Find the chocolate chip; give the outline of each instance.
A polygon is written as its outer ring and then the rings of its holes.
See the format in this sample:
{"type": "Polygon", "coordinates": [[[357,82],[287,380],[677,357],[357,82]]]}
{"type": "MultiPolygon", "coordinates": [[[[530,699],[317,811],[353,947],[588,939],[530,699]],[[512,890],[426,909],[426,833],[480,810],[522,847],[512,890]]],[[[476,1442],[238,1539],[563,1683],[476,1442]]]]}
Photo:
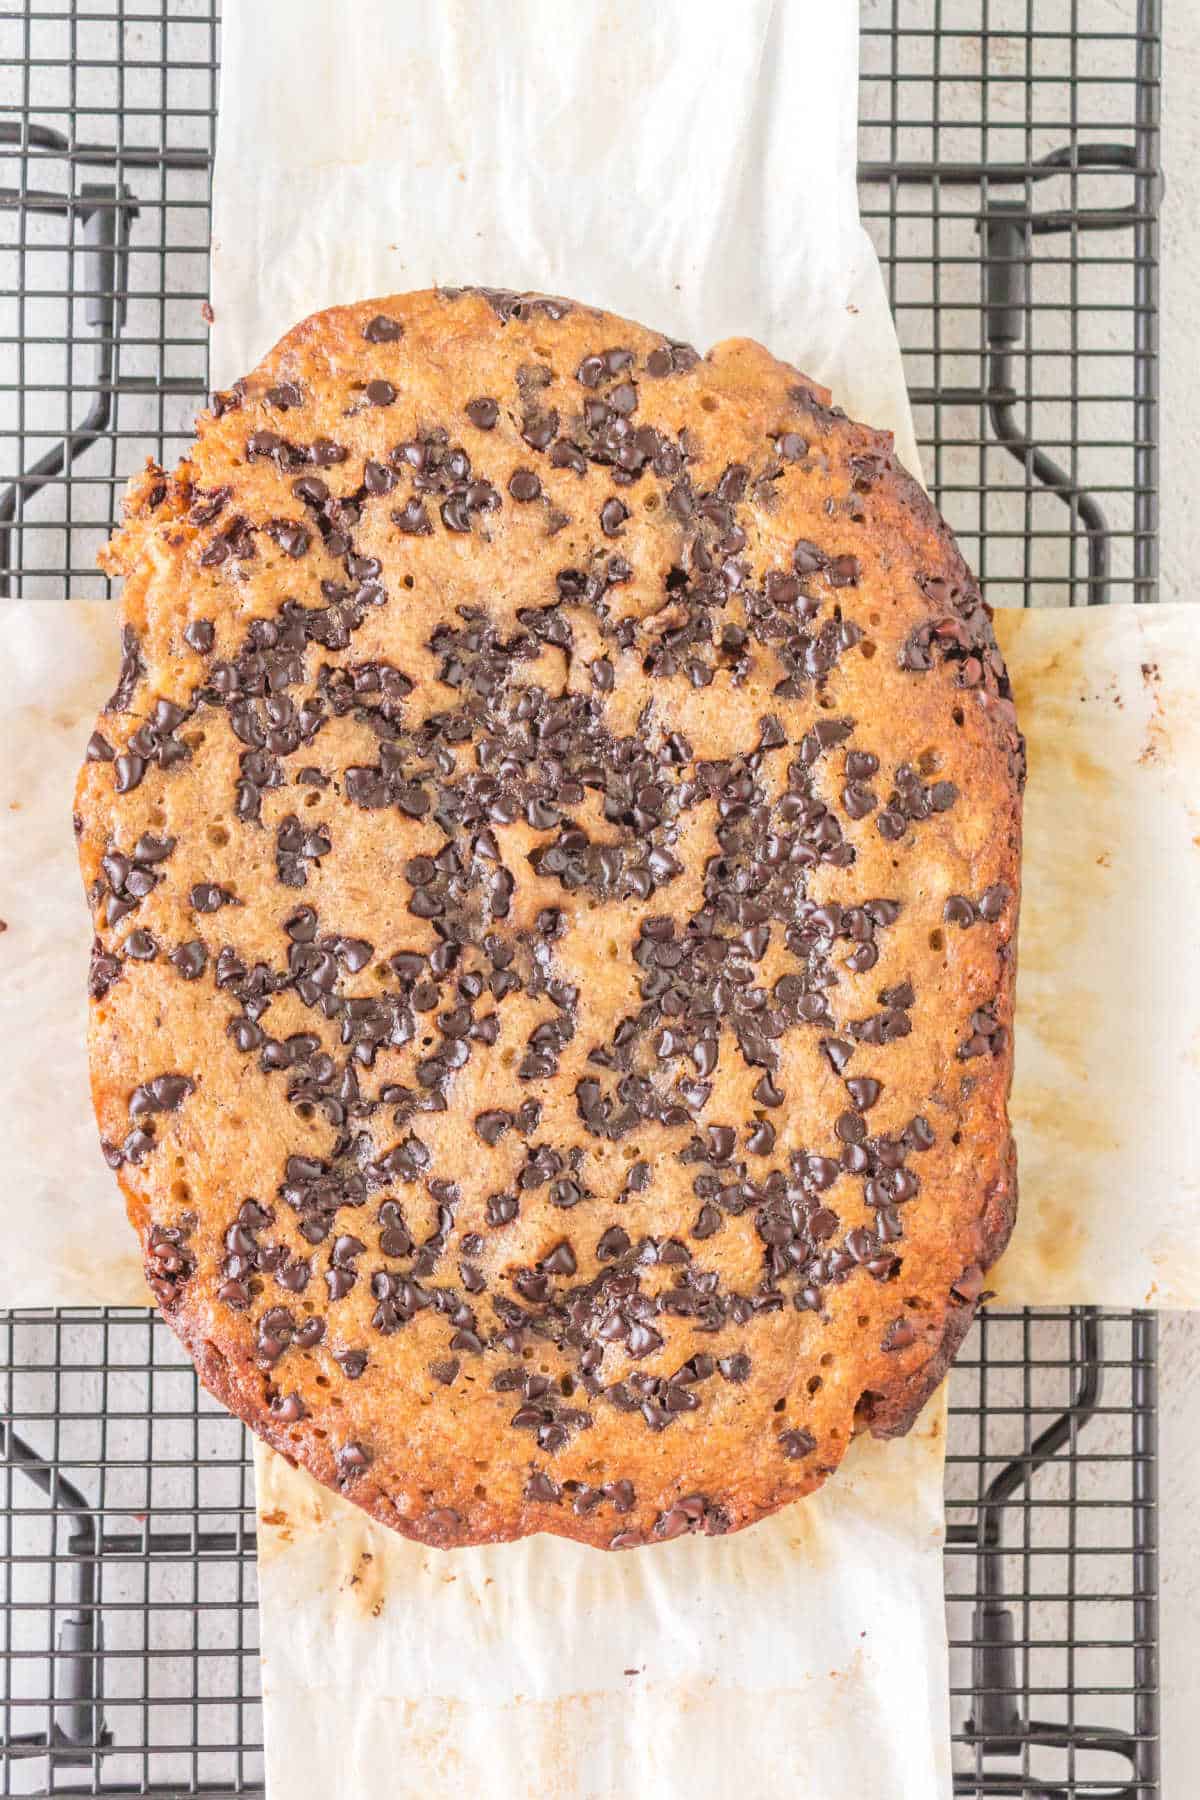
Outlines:
{"type": "Polygon", "coordinates": [[[530,1474],[524,1490],[524,1497],[532,1501],[549,1504],[560,1504],[562,1499],[562,1489],[544,1472],[536,1470],[530,1474]]]}
{"type": "Polygon", "coordinates": [[[266,389],[265,400],[273,407],[285,411],[303,404],[305,399],[302,391],[295,383],[283,382],[266,389]]]}
{"type": "Polygon", "coordinates": [[[778,1442],[785,1456],[790,1460],[799,1460],[811,1454],[816,1447],[816,1440],[810,1432],[802,1428],[793,1428],[779,1434],[778,1442]]]}
{"type": "Polygon", "coordinates": [[[368,494],[375,498],[392,492],[397,483],[396,472],[386,465],[369,458],[364,465],[363,484],[368,494]]]}
{"type": "Polygon", "coordinates": [[[131,752],[123,752],[115,757],[115,786],[117,793],[122,794],[132,791],[141,784],[146,768],[146,761],[140,756],[131,752]]]}
{"type": "Polygon", "coordinates": [[[623,524],[630,516],[629,510],[621,500],[613,497],[604,502],[600,512],[600,522],[602,530],[607,537],[614,537],[620,535],[623,524]]]}
{"type": "Polygon", "coordinates": [[[431,535],[433,527],[423,502],[415,498],[410,500],[401,508],[394,511],[391,516],[393,521],[403,533],[410,535],[431,535]]]}
{"type": "Polygon", "coordinates": [[[519,1215],[519,1203],[516,1197],[510,1194],[495,1194],[490,1196],[486,1204],[485,1215],[489,1226],[498,1227],[508,1224],[519,1215]]]}
{"type": "Polygon", "coordinates": [[[400,322],[384,314],[377,314],[371,318],[363,328],[362,335],[367,342],[377,344],[398,341],[403,335],[403,327],[400,322]]]}
{"type": "Polygon", "coordinates": [[[600,1238],[596,1247],[597,1261],[611,1261],[624,1255],[631,1248],[631,1241],[627,1232],[619,1226],[614,1225],[609,1227],[600,1238]]]}
{"type": "Polygon", "coordinates": [[[886,1352],[895,1352],[908,1347],[916,1341],[916,1330],[911,1321],[902,1316],[892,1321],[887,1327],[880,1348],[886,1352]]]}
{"type": "Polygon", "coordinates": [[[858,782],[848,782],[842,791],[841,799],[844,809],[852,819],[859,820],[867,816],[878,804],[877,796],[869,789],[858,782]]]}
{"type": "Polygon", "coordinates": [[[206,655],[212,650],[215,639],[215,631],[212,622],[202,617],[190,622],[184,629],[183,636],[188,646],[198,653],[206,655]]]}
{"type": "Polygon", "coordinates": [[[266,528],[268,534],[291,559],[298,559],[305,553],[311,540],[311,534],[307,528],[298,521],[276,519],[269,522],[266,528]]]}
{"type": "Polygon", "coordinates": [[[355,1479],[368,1468],[372,1459],[369,1450],[360,1442],[350,1441],[339,1448],[335,1457],[339,1478],[343,1481],[355,1479]]]}
{"type": "Polygon", "coordinates": [[[845,1112],[838,1116],[834,1127],[835,1133],[841,1141],[847,1144],[861,1144],[866,1134],[866,1124],[858,1113],[845,1112]]]}
{"type": "Polygon", "coordinates": [[[317,437],[309,447],[309,459],[318,466],[333,466],[346,460],[348,453],[346,448],[324,437],[317,437]]]}
{"type": "Polygon", "coordinates": [[[218,911],[223,905],[230,904],[234,898],[225,889],[214,883],[197,883],[189,890],[189,904],[195,910],[202,913],[212,913],[218,911]]]}
{"type": "Polygon", "coordinates": [[[701,1207],[691,1230],[691,1236],[701,1240],[709,1238],[722,1228],[723,1220],[720,1211],[711,1201],[706,1201],[701,1207]]]}
{"type": "Polygon", "coordinates": [[[826,566],[827,559],[818,546],[807,540],[801,539],[796,541],[793,550],[793,566],[797,574],[801,576],[816,574],[826,566]]]}
{"type": "Polygon", "coordinates": [[[520,503],[528,503],[538,498],[542,492],[540,478],[531,470],[519,467],[511,476],[508,485],[509,494],[520,503]]]}
{"type": "Polygon", "coordinates": [[[981,918],[988,922],[994,922],[1001,917],[1011,898],[1011,890],[1005,883],[998,883],[985,889],[978,903],[978,911],[981,918]]]}
{"type": "Polygon", "coordinates": [[[563,1240],[541,1260],[538,1266],[541,1273],[553,1275],[570,1275],[576,1272],[577,1264],[573,1249],[568,1241],[563,1240]]]}
{"type": "Polygon", "coordinates": [[[199,979],[203,974],[207,965],[208,955],[205,945],[200,940],[193,940],[179,946],[167,959],[185,981],[193,981],[199,979]]]}
{"type": "Polygon", "coordinates": [[[496,425],[499,415],[499,408],[496,401],[488,396],[470,400],[465,407],[466,414],[474,425],[480,430],[489,431],[496,425]]]}
{"type": "Polygon", "coordinates": [[[869,1110],[876,1104],[882,1091],[882,1083],[872,1077],[857,1077],[846,1080],[846,1088],[855,1107],[861,1111],[869,1110]]]}
{"type": "Polygon", "coordinates": [[[478,1114],[475,1119],[475,1130],[485,1143],[493,1147],[512,1126],[512,1116],[503,1110],[491,1110],[478,1114]]]}

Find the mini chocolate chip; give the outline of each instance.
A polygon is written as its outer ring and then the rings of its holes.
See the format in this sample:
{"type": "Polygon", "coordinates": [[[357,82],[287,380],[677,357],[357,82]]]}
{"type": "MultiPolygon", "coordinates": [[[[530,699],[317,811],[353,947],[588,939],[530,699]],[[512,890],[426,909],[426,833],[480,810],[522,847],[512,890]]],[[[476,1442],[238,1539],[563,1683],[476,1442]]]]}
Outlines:
{"type": "Polygon", "coordinates": [[[978,911],[980,916],[989,923],[994,922],[1001,917],[1011,897],[1011,890],[1005,883],[999,883],[985,889],[978,903],[978,911]]]}
{"type": "Polygon", "coordinates": [[[368,383],[365,390],[367,400],[374,407],[387,407],[393,404],[396,398],[396,390],[389,381],[377,377],[368,383]]]}
{"type": "Polygon", "coordinates": [[[600,512],[600,522],[602,530],[607,537],[615,537],[621,534],[621,528],[630,515],[629,510],[622,501],[614,496],[604,502],[600,512]]]}
{"type": "Polygon", "coordinates": [[[810,1432],[801,1428],[794,1428],[779,1434],[778,1442],[786,1457],[791,1460],[799,1460],[810,1454],[816,1447],[816,1440],[810,1432]]]}
{"type": "Polygon", "coordinates": [[[276,519],[269,522],[266,528],[268,534],[291,559],[298,559],[305,553],[311,540],[311,535],[307,527],[297,521],[276,519]]]}
{"type": "Polygon", "coordinates": [[[841,797],[843,808],[852,819],[860,820],[868,815],[878,804],[878,799],[874,792],[858,782],[848,782],[843,789],[841,797]]]}
{"type": "Polygon", "coordinates": [[[707,1129],[708,1153],[710,1160],[718,1163],[728,1161],[732,1155],[736,1146],[736,1131],[732,1126],[712,1125],[707,1129]]]}
{"type": "Polygon", "coordinates": [[[391,468],[377,461],[369,459],[364,466],[363,484],[369,494],[374,497],[386,495],[396,487],[397,476],[391,468]]]}
{"type": "Polygon", "coordinates": [[[577,1263],[572,1247],[568,1241],[563,1240],[537,1265],[542,1273],[554,1275],[570,1275],[576,1273],[577,1263]]]}
{"type": "Polygon", "coordinates": [[[206,946],[200,940],[192,940],[180,946],[170,954],[168,960],[183,980],[192,981],[198,979],[202,976],[207,965],[208,956],[206,946]]]}
{"type": "Polygon", "coordinates": [[[433,527],[423,502],[413,497],[401,508],[392,512],[392,519],[402,532],[411,535],[432,535],[433,527]]]}
{"type": "Polygon", "coordinates": [[[530,1475],[524,1490],[524,1497],[529,1500],[550,1504],[560,1504],[562,1499],[562,1489],[547,1475],[543,1471],[534,1470],[530,1475]]]}
{"type": "Polygon", "coordinates": [[[819,547],[810,541],[801,539],[795,543],[793,550],[793,566],[797,574],[803,576],[817,573],[826,566],[827,559],[819,547]]]}
{"type": "Polygon", "coordinates": [[[348,453],[346,448],[324,437],[317,437],[309,447],[309,458],[318,466],[330,466],[338,464],[346,460],[348,453]]]}
{"type": "Polygon", "coordinates": [[[542,492],[540,479],[535,472],[526,468],[519,468],[511,475],[508,485],[509,494],[520,503],[528,503],[538,498],[542,492]]]}
{"type": "Polygon", "coordinates": [[[358,1442],[352,1441],[340,1447],[336,1454],[336,1463],[339,1475],[343,1480],[356,1478],[370,1465],[371,1459],[370,1453],[365,1446],[358,1442]]]}
{"type": "Polygon", "coordinates": [[[398,341],[403,335],[403,327],[400,322],[386,315],[376,314],[363,328],[362,335],[366,341],[375,344],[398,341]]]}
{"type": "Polygon", "coordinates": [[[835,587],[843,587],[857,585],[862,569],[857,557],[848,554],[835,557],[828,563],[826,573],[830,584],[835,587]]]}
{"type": "Polygon", "coordinates": [[[203,913],[213,913],[229,902],[232,898],[225,889],[214,883],[197,883],[189,890],[189,903],[194,910],[203,913]]]}
{"type": "Polygon", "coordinates": [[[627,1232],[619,1226],[610,1226],[603,1234],[596,1245],[596,1256],[599,1261],[611,1261],[625,1254],[631,1248],[631,1241],[627,1232]]]}
{"type": "Polygon", "coordinates": [[[212,650],[215,639],[215,631],[212,622],[202,617],[190,622],[184,630],[183,635],[185,642],[199,654],[207,654],[212,650]]]}
{"type": "Polygon", "coordinates": [[[303,404],[304,398],[302,391],[296,384],[289,382],[282,382],[266,390],[265,397],[266,401],[275,408],[285,411],[303,404]]]}
{"type": "Polygon", "coordinates": [[[513,1122],[510,1114],[501,1110],[484,1111],[475,1117],[475,1129],[478,1135],[490,1146],[494,1147],[502,1135],[509,1130],[513,1122]]]}
{"type": "Polygon", "coordinates": [[[882,1083],[872,1077],[856,1077],[847,1080],[846,1087],[854,1106],[861,1111],[867,1111],[876,1104],[882,1091],[882,1083]]]}
{"type": "Polygon", "coordinates": [[[145,774],[146,762],[140,755],[132,752],[124,752],[115,757],[115,787],[117,792],[123,794],[134,790],[141,782],[145,774]]]}
{"type": "Polygon", "coordinates": [[[769,1121],[761,1120],[748,1135],[745,1146],[752,1155],[769,1155],[774,1148],[776,1137],[775,1129],[769,1121]]]}
{"type": "Polygon", "coordinates": [[[883,1351],[891,1353],[907,1348],[916,1341],[917,1332],[911,1321],[905,1317],[901,1316],[891,1322],[886,1329],[880,1346],[883,1351]]]}
{"type": "Polygon", "coordinates": [[[866,1125],[860,1114],[853,1112],[845,1112],[838,1116],[834,1127],[835,1133],[842,1142],[848,1144],[860,1144],[866,1135],[866,1125]]]}

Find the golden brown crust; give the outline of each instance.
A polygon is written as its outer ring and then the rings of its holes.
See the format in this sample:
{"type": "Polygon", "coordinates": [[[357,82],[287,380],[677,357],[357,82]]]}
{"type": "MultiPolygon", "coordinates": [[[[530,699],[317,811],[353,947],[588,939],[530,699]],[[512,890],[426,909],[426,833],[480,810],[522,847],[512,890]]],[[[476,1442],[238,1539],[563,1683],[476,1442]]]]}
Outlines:
{"type": "Polygon", "coordinates": [[[823,390],[746,340],[696,354],[638,326],[566,302],[466,291],[390,297],[307,319],[201,421],[191,457],[135,479],[105,566],[123,578],[124,671],[77,784],[81,866],[96,924],[90,1039],[95,1112],[163,1309],[213,1393],[268,1441],[393,1527],[432,1545],[500,1541],[543,1529],[610,1548],[741,1527],[821,1484],[857,1429],[905,1431],[951,1361],[1015,1215],[1015,1177],[1008,1123],[1022,748],[989,616],[945,526],[882,435],[843,417],[823,390]]]}

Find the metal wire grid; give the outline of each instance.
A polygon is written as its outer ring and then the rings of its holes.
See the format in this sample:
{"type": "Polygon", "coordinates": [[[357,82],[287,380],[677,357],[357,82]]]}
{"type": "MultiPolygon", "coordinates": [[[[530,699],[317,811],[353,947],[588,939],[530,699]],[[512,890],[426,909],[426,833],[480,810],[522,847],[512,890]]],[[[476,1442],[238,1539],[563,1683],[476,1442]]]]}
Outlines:
{"type": "Polygon", "coordinates": [[[156,1314],[131,1308],[0,1314],[0,1412],[11,1424],[0,1474],[0,1739],[0,1793],[246,1794],[262,1791],[252,1464],[244,1428],[201,1391],[190,1364],[156,1314]],[[38,1459],[32,1469],[18,1443],[38,1459]]]}
{"type": "MultiPolygon", "coordinates": [[[[1156,415],[1157,6],[1116,0],[1098,31],[1082,0],[863,0],[862,209],[888,275],[929,481],[998,604],[1060,604],[1155,597],[1156,415]]],[[[140,1311],[0,1315],[0,1418],[11,1418],[0,1479],[0,1792],[252,1793],[261,1779],[251,1497],[243,1431],[199,1393],[168,1332],[140,1311]]],[[[174,460],[205,388],[209,172],[215,112],[217,20],[212,3],[0,0],[0,250],[9,269],[0,296],[0,585],[34,598],[104,591],[91,561],[113,518],[123,477],[147,455],[174,460]]],[[[1154,1519],[1154,1324],[1145,1315],[992,1314],[980,1324],[952,1378],[947,1572],[958,1793],[1147,1796],[1157,1793],[1154,1519]]]]}
{"type": "Polygon", "coordinates": [[[150,455],[170,464],[183,452],[206,391],[209,189],[216,111],[219,12],[212,0],[0,0],[0,230],[5,272],[0,293],[0,590],[34,599],[105,594],[94,558],[116,515],[125,478],[150,455]]]}
{"type": "Polygon", "coordinates": [[[1101,7],[1084,0],[863,0],[861,128],[863,215],[885,267],[929,482],[995,606],[1153,600],[1157,582],[1157,237],[1160,26],[1158,0],[1123,0],[1101,7]]]}

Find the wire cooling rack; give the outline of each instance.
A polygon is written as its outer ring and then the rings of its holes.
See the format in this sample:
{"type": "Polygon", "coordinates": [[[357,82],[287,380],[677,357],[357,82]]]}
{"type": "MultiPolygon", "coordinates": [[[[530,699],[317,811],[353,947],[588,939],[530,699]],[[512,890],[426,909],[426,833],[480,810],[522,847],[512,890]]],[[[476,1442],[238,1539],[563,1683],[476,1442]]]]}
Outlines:
{"type": "MultiPolygon", "coordinates": [[[[1156,335],[1159,19],[1153,0],[862,0],[861,187],[864,218],[884,262],[929,483],[997,605],[1098,604],[1156,599],[1156,335]]],[[[0,1313],[0,1794],[255,1795],[262,1786],[252,1479],[244,1430],[202,1394],[167,1329],[140,1309],[0,1313]]],[[[183,451],[206,386],[209,199],[219,42],[216,0],[0,0],[0,593],[47,599],[106,592],[93,558],[116,513],[123,479],[149,455],[170,463],[183,451]]],[[[984,1313],[953,1373],[946,1485],[955,1793],[1144,1800],[1157,1793],[1156,1336],[1150,1315],[1077,1310],[984,1313]]]]}

